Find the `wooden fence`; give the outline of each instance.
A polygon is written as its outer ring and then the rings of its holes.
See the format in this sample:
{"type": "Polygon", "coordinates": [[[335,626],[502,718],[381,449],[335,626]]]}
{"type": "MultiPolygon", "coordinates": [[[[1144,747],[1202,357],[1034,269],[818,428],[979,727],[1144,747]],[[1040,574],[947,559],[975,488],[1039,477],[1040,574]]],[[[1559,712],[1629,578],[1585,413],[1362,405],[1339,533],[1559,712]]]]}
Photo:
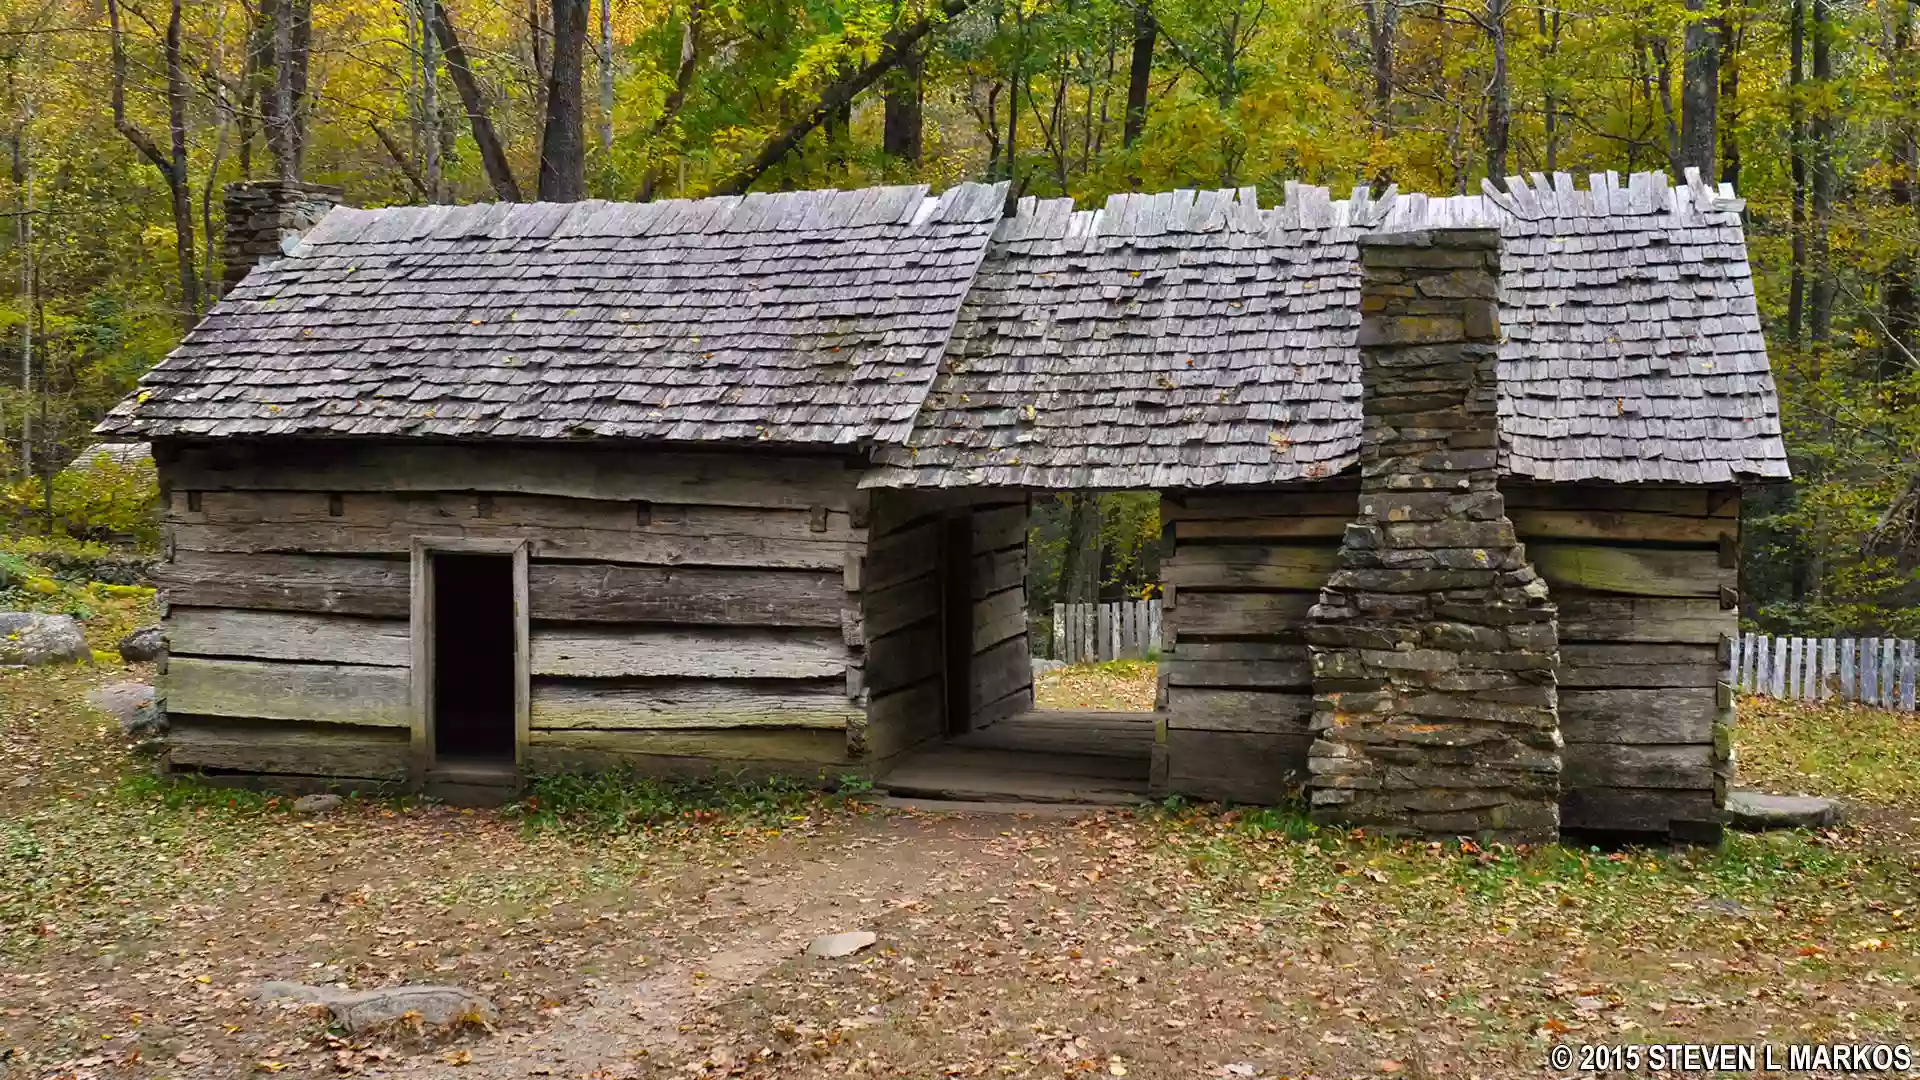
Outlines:
{"type": "Polygon", "coordinates": [[[1916,675],[1920,673],[1914,640],[1886,638],[1812,638],[1741,635],[1735,641],[1729,668],[1729,681],[1740,690],[1780,698],[1803,700],[1832,698],[1909,711],[1916,708],[1916,675]]]}
{"type": "Polygon", "coordinates": [[[1156,599],[1095,604],[1089,603],[1053,605],[1052,657],[1069,663],[1090,662],[1129,658],[1144,658],[1160,649],[1162,601],[1156,599]]]}

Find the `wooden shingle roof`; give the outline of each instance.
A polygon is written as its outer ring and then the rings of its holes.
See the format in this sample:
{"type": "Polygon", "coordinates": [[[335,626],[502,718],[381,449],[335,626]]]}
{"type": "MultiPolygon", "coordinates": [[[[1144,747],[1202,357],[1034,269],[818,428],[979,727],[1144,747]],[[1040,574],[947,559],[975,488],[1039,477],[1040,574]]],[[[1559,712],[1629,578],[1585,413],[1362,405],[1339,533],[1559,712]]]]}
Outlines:
{"type": "Polygon", "coordinates": [[[649,203],[506,204],[333,210],[287,257],[255,269],[100,426],[102,434],[145,436],[566,437],[827,444],[903,441],[925,396],[958,308],[1004,205],[1004,188],[968,184],[933,198],[917,186],[787,193],[649,203]]]}
{"type": "Polygon", "coordinates": [[[1710,483],[1788,475],[1777,410],[1734,195],[1698,183],[1672,188],[1660,174],[1596,175],[1587,190],[1537,174],[1473,196],[1386,195],[1334,201],[1324,189],[1290,185],[1281,207],[1262,210],[1250,190],[1114,196],[1101,210],[1075,210],[1070,200],[1023,201],[1018,216],[1002,224],[959,319],[941,376],[907,447],[882,447],[867,486],[1194,487],[1272,483],[1328,476],[1356,464],[1360,443],[1358,235],[1452,226],[1494,226],[1503,234],[1499,411],[1505,469],[1537,479],[1710,483]]]}
{"type": "Polygon", "coordinates": [[[1355,465],[1361,439],[1357,236],[1460,224],[1497,227],[1504,236],[1499,410],[1505,470],[1536,479],[1714,483],[1786,476],[1786,460],[1735,196],[1694,179],[1674,187],[1661,174],[1595,175],[1582,191],[1563,173],[1466,197],[1355,193],[1336,201],[1322,188],[1290,184],[1280,207],[1260,209],[1251,190],[1115,196],[1097,211],[1030,197],[1003,220],[1004,186],[963,185],[935,199],[919,187],[795,193],[668,203],[434,207],[332,212],[289,257],[255,270],[100,427],[117,437],[297,436],[573,437],[859,446],[875,456],[865,486],[1193,487],[1271,483],[1331,475],[1355,465]]]}

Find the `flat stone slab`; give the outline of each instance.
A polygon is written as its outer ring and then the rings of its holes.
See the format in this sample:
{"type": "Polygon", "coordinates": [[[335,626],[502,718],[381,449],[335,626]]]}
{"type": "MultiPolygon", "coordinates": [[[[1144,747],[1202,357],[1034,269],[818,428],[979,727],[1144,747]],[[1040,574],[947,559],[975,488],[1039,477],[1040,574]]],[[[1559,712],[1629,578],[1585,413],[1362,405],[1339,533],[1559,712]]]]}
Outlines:
{"type": "Polygon", "coordinates": [[[490,1027],[497,1019],[497,1011],[487,999],[457,986],[407,985],[360,991],[349,991],[297,983],[272,981],[261,984],[254,995],[263,1001],[288,1000],[325,1006],[346,1030],[356,1033],[397,1021],[417,1019],[424,1027],[442,1029],[472,1024],[490,1027]]]}
{"type": "Polygon", "coordinates": [[[138,710],[155,699],[155,688],[143,682],[126,681],[107,684],[88,691],[86,698],[87,702],[118,720],[124,728],[131,724],[138,710]]]}
{"type": "Polygon", "coordinates": [[[877,940],[877,935],[869,931],[853,931],[826,935],[816,938],[806,949],[807,956],[823,959],[833,959],[847,956],[873,945],[877,940]]]}
{"type": "Polygon", "coordinates": [[[1746,790],[1735,790],[1727,795],[1725,808],[1730,826],[1747,831],[1761,831],[1779,829],[1828,827],[1838,823],[1841,817],[1840,809],[1834,801],[1824,798],[1805,796],[1781,796],[1746,790]]]}

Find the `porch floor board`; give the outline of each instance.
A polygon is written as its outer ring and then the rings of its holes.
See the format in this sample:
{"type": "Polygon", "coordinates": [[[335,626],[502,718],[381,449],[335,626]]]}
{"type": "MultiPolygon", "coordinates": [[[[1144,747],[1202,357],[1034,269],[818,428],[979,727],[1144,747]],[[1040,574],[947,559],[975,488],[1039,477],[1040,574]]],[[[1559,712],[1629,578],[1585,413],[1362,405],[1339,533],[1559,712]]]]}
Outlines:
{"type": "Polygon", "coordinates": [[[988,727],[907,753],[878,783],[894,796],[980,801],[1013,800],[1017,801],[1126,804],[1147,800],[1156,714],[1149,712],[1043,712],[1019,714],[988,727]]]}

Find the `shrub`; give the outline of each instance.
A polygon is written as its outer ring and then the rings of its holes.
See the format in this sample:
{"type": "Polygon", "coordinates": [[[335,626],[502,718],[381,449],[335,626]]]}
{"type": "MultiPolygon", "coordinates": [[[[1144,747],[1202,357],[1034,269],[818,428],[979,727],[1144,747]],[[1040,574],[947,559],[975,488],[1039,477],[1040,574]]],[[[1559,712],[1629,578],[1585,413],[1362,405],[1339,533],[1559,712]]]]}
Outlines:
{"type": "MultiPolygon", "coordinates": [[[[160,534],[159,493],[156,468],[150,457],[125,462],[105,453],[91,453],[81,462],[55,475],[51,483],[54,534],[75,540],[128,542],[145,549],[157,547],[160,534]]],[[[0,487],[0,515],[9,521],[13,531],[24,534],[45,529],[46,492],[40,479],[28,479],[0,487]]]]}

